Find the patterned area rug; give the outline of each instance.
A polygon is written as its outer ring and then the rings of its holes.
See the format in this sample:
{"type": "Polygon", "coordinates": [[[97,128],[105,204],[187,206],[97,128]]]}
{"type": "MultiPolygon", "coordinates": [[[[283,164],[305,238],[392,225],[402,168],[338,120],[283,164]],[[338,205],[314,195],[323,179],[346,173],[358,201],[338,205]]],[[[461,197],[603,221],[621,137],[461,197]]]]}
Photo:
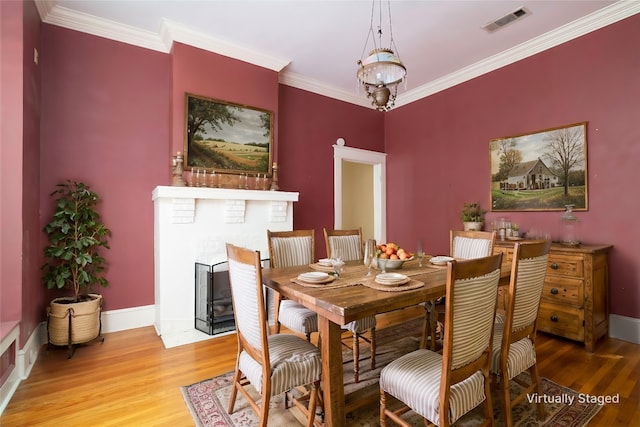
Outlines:
{"type": "MultiPolygon", "coordinates": [[[[181,388],[182,394],[194,420],[195,426],[244,427],[257,425],[258,418],[242,396],[238,396],[233,414],[227,414],[228,401],[233,373],[229,373],[181,388]]],[[[547,396],[561,396],[555,399],[546,399],[568,402],[570,397],[574,397],[573,404],[557,403],[545,403],[546,417],[544,421],[538,421],[536,406],[525,401],[513,408],[514,424],[518,426],[578,427],[587,425],[602,407],[596,404],[578,403],[578,393],[542,377],[543,394],[547,396]]],[[[375,370],[370,370],[370,359],[368,348],[362,347],[360,358],[360,383],[353,383],[353,365],[350,351],[343,351],[345,387],[345,393],[376,383],[382,367],[399,356],[418,347],[419,342],[416,336],[420,326],[417,322],[413,321],[379,331],[375,370]]],[[[301,425],[299,418],[300,414],[293,410],[284,410],[283,395],[271,398],[268,425],[275,427],[287,427],[301,425]]],[[[348,414],[348,425],[364,427],[379,425],[377,402],[348,414]]],[[[477,408],[455,424],[467,427],[473,427],[480,424],[482,415],[481,409],[477,408]]],[[[500,401],[497,395],[492,395],[496,425],[503,426],[500,401]]],[[[410,411],[405,417],[413,426],[424,426],[423,419],[410,411]]],[[[511,381],[512,393],[517,393],[519,386],[511,381]]]]}

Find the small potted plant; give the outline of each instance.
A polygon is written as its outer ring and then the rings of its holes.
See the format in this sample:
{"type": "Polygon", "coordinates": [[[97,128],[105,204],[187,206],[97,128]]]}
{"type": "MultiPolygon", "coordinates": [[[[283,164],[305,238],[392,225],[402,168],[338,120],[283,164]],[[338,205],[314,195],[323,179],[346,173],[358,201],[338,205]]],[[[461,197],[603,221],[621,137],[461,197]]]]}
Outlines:
{"type": "Polygon", "coordinates": [[[478,230],[476,231],[482,230],[484,223],[484,218],[486,211],[482,209],[479,203],[475,202],[471,203],[465,203],[461,212],[461,217],[464,227],[464,231],[478,230]]]}
{"type": "Polygon", "coordinates": [[[110,231],[102,222],[95,208],[99,198],[85,183],[68,180],[57,185],[57,189],[50,195],[56,197],[56,207],[51,220],[44,228],[49,243],[44,249],[45,263],[42,267],[44,281],[48,289],[63,288],[72,290],[73,296],[52,299],[47,311],[48,320],[47,325],[49,344],[69,346],[69,359],[73,354],[73,345],[92,341],[101,335],[101,325],[100,318],[102,302],[102,296],[91,292],[93,286],[98,285],[105,287],[109,284],[103,274],[106,264],[100,250],[109,248],[107,240],[110,231]]]}

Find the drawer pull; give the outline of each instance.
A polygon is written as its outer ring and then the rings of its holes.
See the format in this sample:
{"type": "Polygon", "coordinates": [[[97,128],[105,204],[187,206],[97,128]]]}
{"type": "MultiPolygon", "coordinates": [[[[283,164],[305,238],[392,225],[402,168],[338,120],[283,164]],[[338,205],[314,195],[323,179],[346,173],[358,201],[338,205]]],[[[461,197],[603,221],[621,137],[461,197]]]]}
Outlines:
{"type": "Polygon", "coordinates": [[[558,320],[558,319],[557,315],[552,315],[550,318],[551,321],[553,322],[557,322],[558,320]]]}
{"type": "Polygon", "coordinates": [[[552,263],[550,266],[551,269],[557,270],[559,267],[560,266],[556,263],[552,263]]]}
{"type": "Polygon", "coordinates": [[[552,288],[550,291],[551,294],[556,295],[559,293],[558,289],[556,288],[552,288]]]}

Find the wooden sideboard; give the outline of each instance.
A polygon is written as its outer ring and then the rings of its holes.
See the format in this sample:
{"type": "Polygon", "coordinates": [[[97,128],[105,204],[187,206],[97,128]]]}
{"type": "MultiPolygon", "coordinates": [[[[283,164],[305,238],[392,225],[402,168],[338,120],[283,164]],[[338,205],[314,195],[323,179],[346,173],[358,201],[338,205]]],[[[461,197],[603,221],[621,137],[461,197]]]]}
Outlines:
{"type": "MultiPolygon", "coordinates": [[[[608,255],[612,245],[582,245],[578,247],[571,247],[553,243],[550,250],[547,270],[538,319],[538,330],[564,337],[584,343],[587,351],[592,352],[598,339],[608,334],[609,322],[608,265],[608,255]]],[[[506,262],[512,262],[514,241],[496,241],[495,252],[502,252],[506,262]]]]}

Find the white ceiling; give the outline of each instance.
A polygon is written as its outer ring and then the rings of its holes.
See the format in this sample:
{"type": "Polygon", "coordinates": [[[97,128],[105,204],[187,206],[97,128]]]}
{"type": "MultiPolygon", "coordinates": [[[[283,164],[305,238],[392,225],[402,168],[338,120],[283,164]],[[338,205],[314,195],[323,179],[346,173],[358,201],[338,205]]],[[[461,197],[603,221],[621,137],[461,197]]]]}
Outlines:
{"type": "MultiPolygon", "coordinates": [[[[371,21],[372,0],[198,0],[35,0],[44,22],[168,53],[174,40],[278,71],[281,83],[360,105],[370,105],[364,94],[358,91],[355,77],[357,60],[362,58],[371,21]]],[[[400,86],[396,106],[401,106],[590,32],[640,12],[640,1],[545,1],[537,0],[463,1],[391,0],[392,29],[397,50],[408,71],[407,87],[400,86]],[[482,29],[484,25],[522,7],[528,9],[531,14],[492,33],[482,29]]],[[[383,18],[383,40],[388,40],[388,18],[383,18]]],[[[376,27],[379,0],[376,0],[376,27]]]]}

